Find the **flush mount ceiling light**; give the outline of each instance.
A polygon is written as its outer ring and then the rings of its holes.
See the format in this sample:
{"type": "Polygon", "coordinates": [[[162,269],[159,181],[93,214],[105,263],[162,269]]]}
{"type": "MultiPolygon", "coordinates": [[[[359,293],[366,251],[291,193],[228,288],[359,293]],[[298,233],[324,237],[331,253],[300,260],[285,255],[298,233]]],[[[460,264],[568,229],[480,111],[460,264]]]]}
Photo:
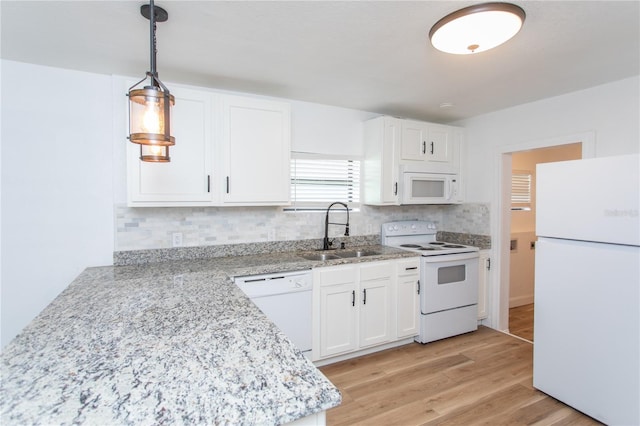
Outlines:
{"type": "Polygon", "coordinates": [[[446,16],[440,20],[430,29],[429,36],[431,42],[435,48],[447,53],[458,54],[471,54],[486,51],[502,44],[517,34],[522,26],[526,16],[524,10],[518,6],[509,3],[493,2],[475,5],[461,9],[446,16]]]}
{"type": "Polygon", "coordinates": [[[154,1],[150,0],[150,4],[141,6],[140,11],[142,15],[150,21],[150,71],[147,71],[145,77],[129,89],[129,134],[128,139],[132,142],[140,145],[140,160],[150,162],[170,162],[169,151],[169,146],[175,145],[175,139],[172,134],[172,108],[175,103],[174,97],[159,79],[156,67],[156,22],[165,22],[168,18],[168,13],[163,9],[154,5],[154,1]],[[144,87],[135,89],[140,83],[145,83],[144,87]]]}

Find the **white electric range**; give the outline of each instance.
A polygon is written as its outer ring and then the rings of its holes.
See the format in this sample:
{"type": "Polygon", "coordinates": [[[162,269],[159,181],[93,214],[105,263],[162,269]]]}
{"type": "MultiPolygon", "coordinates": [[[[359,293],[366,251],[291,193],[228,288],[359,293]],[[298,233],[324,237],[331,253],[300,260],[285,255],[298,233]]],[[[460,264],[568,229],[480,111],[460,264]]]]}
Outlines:
{"type": "Polygon", "coordinates": [[[421,256],[420,273],[420,331],[415,340],[421,343],[425,343],[476,330],[477,326],[478,272],[479,249],[473,246],[444,242],[436,240],[437,229],[434,223],[427,221],[411,220],[391,222],[382,225],[381,241],[384,245],[414,252],[421,256]]]}

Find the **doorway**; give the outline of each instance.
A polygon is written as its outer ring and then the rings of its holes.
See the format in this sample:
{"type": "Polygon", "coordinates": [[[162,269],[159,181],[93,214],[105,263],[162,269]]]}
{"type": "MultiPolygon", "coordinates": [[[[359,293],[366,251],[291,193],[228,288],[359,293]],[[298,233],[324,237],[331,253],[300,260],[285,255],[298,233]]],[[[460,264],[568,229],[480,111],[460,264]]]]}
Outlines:
{"type": "MultiPolygon", "coordinates": [[[[496,185],[498,189],[494,197],[495,213],[491,218],[493,233],[496,237],[492,242],[493,250],[496,256],[496,268],[492,283],[490,296],[491,302],[491,318],[487,325],[502,331],[509,332],[510,276],[510,270],[512,206],[511,195],[513,154],[533,151],[543,148],[559,147],[564,145],[579,144],[581,148],[580,158],[590,158],[595,157],[595,135],[592,131],[578,134],[499,147],[497,151],[498,160],[495,177],[496,185]]],[[[535,209],[531,215],[535,218],[535,209]]]]}
{"type": "Polygon", "coordinates": [[[509,259],[510,266],[509,283],[509,333],[533,342],[534,287],[536,231],[535,226],[536,202],[536,164],[561,161],[574,160],[582,158],[582,142],[568,144],[511,153],[511,202],[509,259]]]}

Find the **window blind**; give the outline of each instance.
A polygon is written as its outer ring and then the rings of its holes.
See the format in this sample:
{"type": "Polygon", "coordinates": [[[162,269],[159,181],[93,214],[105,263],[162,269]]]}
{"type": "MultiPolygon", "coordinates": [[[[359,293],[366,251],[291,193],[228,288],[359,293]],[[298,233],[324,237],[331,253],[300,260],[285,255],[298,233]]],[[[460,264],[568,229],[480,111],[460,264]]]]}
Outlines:
{"type": "Polygon", "coordinates": [[[345,159],[323,159],[291,158],[291,198],[292,204],[289,209],[296,210],[308,210],[325,209],[329,203],[336,201],[347,203],[351,207],[360,202],[360,161],[345,159]]]}
{"type": "Polygon", "coordinates": [[[526,210],[530,208],[531,204],[531,184],[532,176],[530,172],[512,172],[511,189],[511,200],[512,210],[526,210]]]}

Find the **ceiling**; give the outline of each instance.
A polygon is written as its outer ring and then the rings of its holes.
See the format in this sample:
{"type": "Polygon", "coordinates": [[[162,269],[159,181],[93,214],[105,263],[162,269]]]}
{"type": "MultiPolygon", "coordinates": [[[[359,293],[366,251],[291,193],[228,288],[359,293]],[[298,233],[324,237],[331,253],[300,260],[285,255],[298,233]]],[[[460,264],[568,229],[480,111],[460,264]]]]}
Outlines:
{"type": "MultiPolygon", "coordinates": [[[[327,104],[398,116],[446,123],[640,74],[640,1],[513,1],[527,12],[526,22],[517,37],[493,50],[473,55],[450,55],[437,51],[429,44],[428,33],[432,25],[450,12],[478,2],[460,1],[155,1],[169,12],[169,21],[157,24],[158,72],[163,82],[176,82],[327,104]],[[441,103],[450,103],[454,106],[442,109],[441,103]]],[[[1,26],[1,56],[5,59],[101,73],[143,77],[149,66],[149,22],[138,13],[142,1],[0,1],[1,26]]]]}

